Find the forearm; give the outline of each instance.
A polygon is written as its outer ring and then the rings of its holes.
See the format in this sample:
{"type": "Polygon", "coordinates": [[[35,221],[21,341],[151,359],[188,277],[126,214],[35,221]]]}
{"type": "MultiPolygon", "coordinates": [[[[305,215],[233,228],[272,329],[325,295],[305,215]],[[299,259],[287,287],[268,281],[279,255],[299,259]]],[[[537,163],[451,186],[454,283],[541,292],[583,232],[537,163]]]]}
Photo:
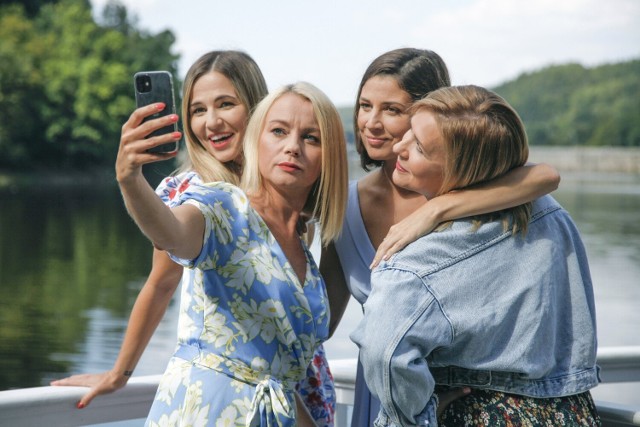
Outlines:
{"type": "Polygon", "coordinates": [[[520,205],[534,200],[557,189],[560,181],[560,177],[556,169],[546,164],[527,164],[527,165],[514,169],[505,175],[485,183],[441,195],[432,199],[422,208],[430,215],[434,215],[441,222],[498,211],[520,205]]]}
{"type": "Polygon", "coordinates": [[[136,366],[157,327],[165,313],[169,303],[180,281],[183,268],[171,261],[165,253],[154,249],[153,266],[150,275],[140,292],[133,307],[121,349],[112,371],[119,376],[129,376],[136,366]]]}
{"type": "Polygon", "coordinates": [[[187,204],[182,205],[172,209],[166,206],[141,174],[139,177],[129,179],[125,182],[119,181],[121,192],[128,211],[140,229],[153,243],[156,248],[167,251],[180,258],[191,259],[197,256],[202,247],[202,237],[204,230],[204,217],[197,207],[187,204]]]}
{"type": "Polygon", "coordinates": [[[176,244],[178,237],[176,232],[178,228],[177,220],[170,210],[157,195],[143,176],[139,175],[124,182],[119,182],[121,193],[123,197],[125,205],[129,214],[134,220],[142,232],[146,236],[153,242],[156,247],[166,250],[171,250],[176,244]]]}
{"type": "Polygon", "coordinates": [[[439,305],[430,292],[425,291],[426,287],[421,280],[416,278],[415,273],[405,269],[388,268],[374,271],[371,276],[372,290],[365,305],[364,316],[357,328],[351,335],[352,340],[360,347],[360,357],[364,370],[365,379],[370,390],[378,397],[385,412],[396,423],[404,425],[415,425],[424,417],[433,420],[437,405],[432,395],[434,390],[435,382],[428,365],[427,358],[435,348],[445,347],[452,342],[451,326],[448,319],[442,312],[439,305]]]}

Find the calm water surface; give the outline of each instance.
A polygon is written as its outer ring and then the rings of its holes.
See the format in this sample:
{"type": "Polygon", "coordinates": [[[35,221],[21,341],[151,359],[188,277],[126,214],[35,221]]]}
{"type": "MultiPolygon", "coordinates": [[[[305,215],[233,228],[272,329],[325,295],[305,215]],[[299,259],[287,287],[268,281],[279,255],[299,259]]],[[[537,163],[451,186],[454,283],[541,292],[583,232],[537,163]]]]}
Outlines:
{"type": "MultiPolygon", "coordinates": [[[[74,188],[60,189],[34,189],[20,192],[0,191],[0,390],[46,385],[52,379],[75,373],[109,370],[117,355],[132,306],[150,268],[151,246],[128,217],[116,188],[108,187],[95,190],[74,188]]],[[[640,175],[609,175],[563,174],[561,188],[553,194],[576,221],[587,247],[596,295],[599,344],[603,346],[640,345],[640,308],[640,175]]],[[[175,344],[178,302],[175,298],[136,370],[135,376],[162,373],[175,344]]],[[[357,350],[347,337],[361,316],[359,307],[352,301],[336,334],[326,345],[329,358],[356,357],[357,350]]],[[[640,387],[637,383],[598,387],[593,394],[598,399],[640,404],[640,387]]]]}

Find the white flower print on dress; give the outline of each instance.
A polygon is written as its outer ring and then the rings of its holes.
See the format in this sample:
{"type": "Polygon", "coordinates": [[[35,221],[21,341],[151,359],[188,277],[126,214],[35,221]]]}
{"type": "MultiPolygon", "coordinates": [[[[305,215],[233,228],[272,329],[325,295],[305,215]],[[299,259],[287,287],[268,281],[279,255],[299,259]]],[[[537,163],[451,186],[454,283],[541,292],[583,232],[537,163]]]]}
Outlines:
{"type": "Polygon", "coordinates": [[[169,364],[160,384],[157,391],[155,399],[170,405],[184,379],[186,371],[190,369],[191,365],[180,360],[172,359],[169,364]]]}
{"type": "Polygon", "coordinates": [[[196,381],[195,383],[191,383],[187,388],[185,399],[185,405],[183,408],[180,421],[181,425],[190,426],[208,426],[208,421],[209,403],[203,406],[202,395],[202,381],[196,381]]]}
{"type": "Polygon", "coordinates": [[[324,284],[307,248],[303,245],[307,259],[305,286],[301,286],[280,247],[264,222],[250,206],[244,193],[229,184],[215,184],[205,187],[193,184],[181,194],[179,204],[191,203],[200,209],[210,227],[204,236],[203,249],[195,260],[187,260],[171,257],[180,264],[191,268],[189,277],[183,284],[178,348],[163,378],[148,417],[147,426],[161,421],[169,425],[176,419],[173,412],[179,409],[185,411],[182,420],[214,426],[244,426],[248,418],[258,424],[264,415],[270,424],[289,427],[295,426],[293,388],[305,376],[315,351],[315,346],[327,338],[328,330],[324,284]],[[256,420],[255,409],[261,412],[256,420]],[[186,369],[178,369],[182,363],[186,369]]]}

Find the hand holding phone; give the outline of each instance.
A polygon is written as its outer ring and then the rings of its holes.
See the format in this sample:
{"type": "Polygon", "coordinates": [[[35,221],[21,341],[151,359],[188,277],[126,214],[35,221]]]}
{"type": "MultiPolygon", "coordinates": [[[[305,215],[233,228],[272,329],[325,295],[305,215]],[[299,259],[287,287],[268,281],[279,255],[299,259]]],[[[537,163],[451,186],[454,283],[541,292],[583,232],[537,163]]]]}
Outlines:
{"type": "MultiPolygon", "coordinates": [[[[134,75],[134,81],[136,104],[138,108],[155,103],[161,102],[165,104],[165,109],[145,118],[143,122],[176,113],[172,75],[166,71],[147,71],[145,72],[139,72],[134,75]]],[[[165,153],[178,151],[178,142],[174,141],[151,148],[147,151],[153,153],[165,153]]],[[[177,123],[158,129],[146,136],[148,138],[178,131],[177,123]]]]}

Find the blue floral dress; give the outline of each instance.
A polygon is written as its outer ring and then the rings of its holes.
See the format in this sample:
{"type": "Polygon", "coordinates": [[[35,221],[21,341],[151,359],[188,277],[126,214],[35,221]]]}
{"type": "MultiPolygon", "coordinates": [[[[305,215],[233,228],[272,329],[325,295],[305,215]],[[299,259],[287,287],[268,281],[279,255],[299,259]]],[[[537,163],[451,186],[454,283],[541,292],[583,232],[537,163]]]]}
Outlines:
{"type": "Polygon", "coordinates": [[[150,426],[192,425],[196,426],[295,426],[295,389],[303,379],[318,347],[328,336],[328,305],[325,286],[309,251],[303,244],[307,258],[307,270],[304,284],[300,282],[277,242],[262,219],[251,207],[244,193],[230,184],[216,183],[204,185],[190,185],[178,200],[199,207],[205,218],[204,248],[195,260],[173,259],[187,268],[188,280],[183,280],[179,326],[178,346],[161,381],[146,423],[150,426]]]}

